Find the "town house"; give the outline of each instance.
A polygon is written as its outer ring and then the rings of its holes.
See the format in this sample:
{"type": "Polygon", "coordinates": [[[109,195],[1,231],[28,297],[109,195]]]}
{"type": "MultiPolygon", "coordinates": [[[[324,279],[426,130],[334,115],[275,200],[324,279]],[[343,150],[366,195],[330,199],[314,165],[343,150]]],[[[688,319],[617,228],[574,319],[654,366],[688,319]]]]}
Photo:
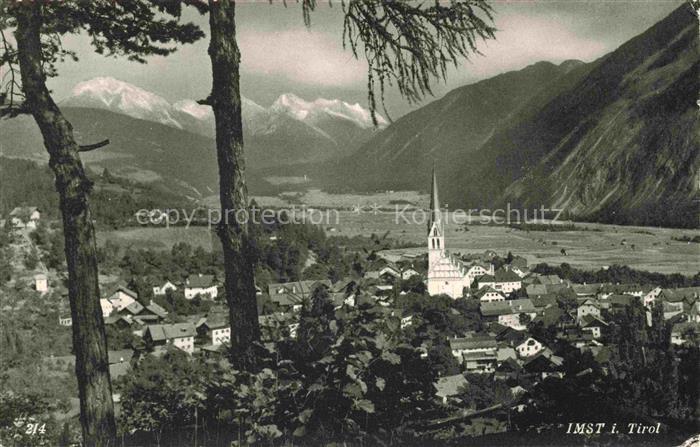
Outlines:
{"type": "Polygon", "coordinates": [[[191,300],[197,296],[206,297],[213,299],[218,296],[218,290],[214,280],[214,275],[205,275],[200,273],[196,275],[192,275],[187,278],[184,290],[184,295],[186,299],[191,300]]]}

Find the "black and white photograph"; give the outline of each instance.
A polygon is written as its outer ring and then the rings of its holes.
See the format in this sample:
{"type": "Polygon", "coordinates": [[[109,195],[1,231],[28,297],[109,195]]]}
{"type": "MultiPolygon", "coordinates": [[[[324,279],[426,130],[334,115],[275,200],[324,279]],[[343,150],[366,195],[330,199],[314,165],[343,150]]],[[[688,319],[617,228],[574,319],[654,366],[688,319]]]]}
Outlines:
{"type": "Polygon", "coordinates": [[[0,447],[463,447],[699,447],[700,437],[700,0],[0,0],[0,447]]]}

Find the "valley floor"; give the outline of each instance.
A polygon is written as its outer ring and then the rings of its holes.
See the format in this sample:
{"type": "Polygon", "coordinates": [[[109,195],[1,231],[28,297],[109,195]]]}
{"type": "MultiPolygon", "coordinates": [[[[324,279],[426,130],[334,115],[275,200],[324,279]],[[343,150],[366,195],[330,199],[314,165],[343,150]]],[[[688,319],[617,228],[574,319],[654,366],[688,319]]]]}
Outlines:
{"type": "MultiPolygon", "coordinates": [[[[459,225],[448,219],[446,242],[451,251],[465,253],[475,253],[490,249],[500,253],[512,252],[527,258],[529,264],[546,263],[553,265],[568,263],[577,268],[594,270],[615,264],[627,265],[635,269],[664,273],[679,273],[692,276],[700,271],[700,244],[675,240],[684,236],[694,237],[700,235],[700,231],[693,230],[647,227],[636,227],[587,223],[576,223],[573,231],[523,231],[503,225],[459,225]]],[[[408,223],[393,212],[379,211],[375,212],[366,208],[360,213],[349,211],[337,211],[324,226],[330,235],[353,237],[357,235],[368,236],[374,233],[381,236],[389,231],[389,237],[405,244],[414,244],[420,248],[397,249],[388,251],[389,255],[424,253],[425,224],[419,221],[408,223]]],[[[207,227],[152,228],[132,228],[98,232],[98,239],[101,244],[111,240],[120,244],[168,249],[175,243],[181,241],[209,249],[212,245],[212,234],[207,227]]]]}

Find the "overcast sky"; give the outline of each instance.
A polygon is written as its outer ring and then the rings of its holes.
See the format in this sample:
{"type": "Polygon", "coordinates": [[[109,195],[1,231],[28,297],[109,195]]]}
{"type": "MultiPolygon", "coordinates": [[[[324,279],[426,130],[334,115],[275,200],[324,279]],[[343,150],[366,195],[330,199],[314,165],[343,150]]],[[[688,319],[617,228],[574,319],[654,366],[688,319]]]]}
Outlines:
{"type": "MultiPolygon", "coordinates": [[[[558,62],[568,59],[593,60],[614,49],[630,38],[642,32],[676,8],[684,0],[659,0],[647,1],[613,0],[523,1],[495,1],[496,40],[480,44],[483,56],[476,56],[451,72],[447,84],[436,88],[436,96],[440,96],[450,89],[543,60],[558,62]]],[[[308,29],[303,26],[300,8],[290,0],[287,9],[280,4],[270,5],[265,1],[240,3],[237,7],[238,38],[242,54],[242,94],[266,107],[281,93],[293,92],[307,99],[319,97],[336,98],[366,104],[366,64],[353,59],[351,53],[342,48],[342,12],[338,4],[330,9],[323,0],[312,16],[312,27],[308,29]]],[[[60,66],[60,76],[49,82],[58,99],[68,96],[75,83],[99,76],[111,76],[134,84],[163,96],[172,102],[186,98],[200,99],[206,96],[210,88],[210,64],[207,53],[208,38],[182,48],[168,58],[154,57],[144,64],[100,56],[93,53],[85,36],[72,36],[65,39],[64,45],[79,52],[80,62],[66,62],[60,66]]],[[[389,111],[394,118],[411,109],[393,90],[388,96],[389,111]]],[[[207,19],[189,11],[184,18],[198,22],[207,33],[207,19]]]]}

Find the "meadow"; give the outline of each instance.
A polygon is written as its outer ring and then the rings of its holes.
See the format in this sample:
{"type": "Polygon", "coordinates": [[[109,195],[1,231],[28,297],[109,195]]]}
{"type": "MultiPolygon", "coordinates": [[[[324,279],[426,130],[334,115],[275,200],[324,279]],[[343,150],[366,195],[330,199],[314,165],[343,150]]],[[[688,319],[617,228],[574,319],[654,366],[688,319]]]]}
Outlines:
{"type": "MultiPolygon", "coordinates": [[[[486,225],[474,224],[466,226],[448,222],[446,226],[446,245],[452,252],[477,253],[489,249],[502,253],[510,252],[526,257],[529,264],[543,263],[554,264],[568,263],[576,267],[595,270],[615,264],[624,264],[637,269],[665,273],[697,274],[700,270],[700,244],[673,240],[684,235],[692,237],[700,234],[699,230],[684,230],[665,228],[621,226],[592,223],[575,223],[573,231],[526,231],[514,229],[504,225],[486,225]]],[[[426,224],[421,222],[408,223],[401,218],[397,219],[395,213],[354,213],[341,211],[338,222],[327,227],[333,227],[336,234],[349,236],[389,233],[388,237],[412,243],[425,243],[426,224]]],[[[427,243],[425,248],[415,248],[391,250],[392,254],[414,254],[426,251],[427,243]]]]}
{"type": "MultiPolygon", "coordinates": [[[[531,264],[544,262],[557,265],[565,262],[579,268],[595,270],[615,264],[623,264],[637,269],[665,273],[681,273],[692,276],[700,271],[700,244],[673,240],[678,237],[699,235],[700,231],[645,227],[634,227],[588,223],[576,223],[573,231],[523,231],[504,226],[475,224],[466,226],[453,224],[446,225],[446,245],[452,252],[477,253],[489,249],[505,255],[508,251],[526,257],[531,264]]],[[[426,223],[408,223],[387,212],[364,212],[338,211],[337,218],[324,225],[329,235],[348,236],[378,234],[407,243],[421,244],[425,241],[426,223]]],[[[210,250],[215,237],[207,227],[173,227],[169,228],[143,227],[98,232],[98,243],[103,244],[109,239],[123,246],[159,249],[168,249],[175,243],[181,241],[210,250]]],[[[392,255],[424,253],[425,248],[407,248],[387,251],[392,255]]]]}
{"type": "MultiPolygon", "coordinates": [[[[476,223],[465,226],[450,213],[446,227],[446,245],[452,252],[475,253],[490,249],[503,254],[509,251],[527,258],[530,264],[545,262],[551,264],[568,263],[576,267],[595,270],[615,264],[624,264],[637,269],[665,273],[697,274],[700,269],[700,244],[676,239],[692,238],[700,235],[700,231],[664,228],[561,222],[568,231],[519,230],[505,225],[484,225],[476,223]]],[[[274,196],[255,196],[258,204],[275,208],[296,207],[302,206],[336,210],[323,225],[330,235],[355,236],[388,233],[388,237],[407,244],[425,244],[426,225],[424,213],[418,212],[413,220],[413,210],[428,203],[428,194],[411,191],[388,191],[369,194],[331,194],[315,189],[309,189],[302,191],[290,191],[274,196]],[[396,210],[408,210],[403,219],[396,210]]],[[[98,232],[98,241],[103,244],[108,238],[122,245],[134,245],[146,248],[167,249],[176,242],[182,241],[210,250],[212,246],[212,234],[207,227],[191,227],[160,228],[151,227],[98,232]]],[[[391,250],[394,255],[421,253],[425,248],[391,250]]],[[[218,197],[209,197],[201,205],[218,208],[218,197]]]]}
{"type": "Polygon", "coordinates": [[[207,226],[193,226],[189,228],[183,227],[166,227],[145,227],[127,228],[115,230],[102,230],[97,232],[97,242],[99,246],[103,246],[108,240],[123,247],[127,247],[160,250],[169,250],[176,242],[186,242],[194,247],[201,247],[208,251],[212,250],[213,238],[217,237],[207,226]]]}

